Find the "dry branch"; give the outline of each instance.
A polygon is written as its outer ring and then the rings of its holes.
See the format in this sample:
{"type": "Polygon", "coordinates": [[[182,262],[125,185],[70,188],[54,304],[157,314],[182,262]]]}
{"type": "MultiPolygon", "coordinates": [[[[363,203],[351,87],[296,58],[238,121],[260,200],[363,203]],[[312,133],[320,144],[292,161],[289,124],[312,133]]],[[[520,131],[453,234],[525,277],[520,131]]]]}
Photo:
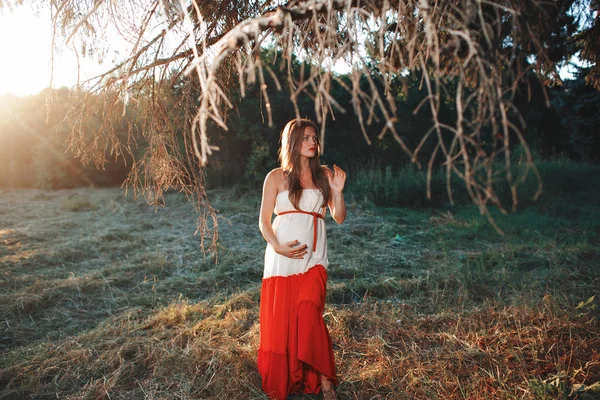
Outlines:
{"type": "MultiPolygon", "coordinates": [[[[117,120],[121,117],[107,109],[118,105],[124,108],[130,100],[144,105],[145,125],[142,135],[152,147],[136,164],[128,183],[158,196],[171,185],[196,193],[200,204],[207,205],[202,186],[202,169],[215,149],[207,133],[208,120],[227,130],[227,111],[235,105],[228,94],[233,81],[222,78],[226,63],[237,73],[237,85],[243,95],[248,85],[258,82],[270,125],[273,121],[265,73],[275,76],[259,57],[265,41],[270,40],[282,54],[287,65],[290,99],[300,117],[297,101],[301,95],[313,98],[315,114],[324,136],[327,120],[337,112],[347,112],[329,92],[334,83],[351,93],[353,109],[367,143],[389,134],[416,164],[425,161],[429,178],[439,163],[446,169],[448,196],[452,202],[451,178],[461,179],[472,200],[491,221],[489,206],[505,209],[494,189],[498,181],[497,167],[511,187],[513,211],[518,203],[518,188],[531,170],[540,181],[531,154],[515,120],[520,119],[511,101],[520,84],[531,71],[551,79],[555,70],[544,46],[546,30],[534,28],[526,16],[535,10],[535,20],[550,24],[553,12],[535,0],[505,0],[498,2],[467,0],[418,0],[400,1],[302,0],[287,2],[201,2],[194,0],[155,0],[149,5],[133,0],[128,3],[133,9],[146,11],[138,21],[112,2],[76,2],[54,0],[54,22],[68,28],[68,40],[95,36],[103,16],[134,44],[130,53],[120,63],[86,84],[100,93],[113,92],[117,97],[113,104],[106,104],[102,117],[117,120]],[[417,108],[427,107],[431,114],[431,128],[414,149],[409,148],[399,131],[402,121],[398,114],[392,86],[415,72],[420,74],[427,94],[417,108]],[[164,96],[183,70],[187,77],[180,95],[186,106],[181,130],[169,128],[168,110],[163,110],[157,92],[164,96]],[[456,106],[456,123],[451,127],[439,120],[438,115],[442,102],[449,96],[456,106]],[[335,62],[344,62],[352,67],[349,81],[334,71],[335,62]],[[515,168],[511,154],[516,145],[522,147],[524,168],[515,168]],[[183,134],[187,154],[178,156],[173,139],[183,134]],[[302,57],[304,67],[297,75],[291,67],[294,57],[302,57]],[[170,32],[179,38],[178,45],[169,49],[164,40],[170,32]],[[419,159],[423,146],[432,141],[433,153],[419,159]],[[530,64],[525,61],[526,54],[536,54],[537,62],[530,64]],[[372,132],[374,124],[380,125],[380,133],[372,132]]],[[[111,155],[134,154],[130,146],[121,146],[109,121],[89,137],[82,136],[82,127],[76,123],[70,143],[78,154],[101,164],[107,147],[111,155]]],[[[74,121],[83,121],[83,115],[92,112],[83,105],[74,121]]],[[[281,89],[281,83],[275,79],[276,91],[281,89]]]]}

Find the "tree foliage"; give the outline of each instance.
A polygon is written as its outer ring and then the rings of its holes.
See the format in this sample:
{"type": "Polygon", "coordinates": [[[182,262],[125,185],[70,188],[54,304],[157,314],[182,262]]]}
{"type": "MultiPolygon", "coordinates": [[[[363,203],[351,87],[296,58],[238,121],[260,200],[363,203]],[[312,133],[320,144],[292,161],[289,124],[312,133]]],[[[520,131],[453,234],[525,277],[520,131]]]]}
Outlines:
{"type": "MultiPolygon", "coordinates": [[[[27,188],[60,189],[81,186],[104,186],[121,184],[127,177],[131,164],[131,159],[120,158],[113,162],[103,164],[100,170],[91,165],[85,165],[73,154],[66,151],[68,143],[64,143],[71,131],[70,129],[55,129],[58,122],[64,120],[77,97],[67,87],[53,91],[54,104],[48,113],[45,104],[46,98],[50,93],[46,91],[34,96],[20,98],[9,95],[0,96],[0,158],[3,162],[3,170],[0,179],[0,188],[27,188]]],[[[127,135],[126,130],[118,133],[123,140],[127,135]]],[[[99,123],[98,118],[88,124],[99,123]]]]}
{"type": "Polygon", "coordinates": [[[166,189],[174,185],[197,197],[201,210],[200,227],[208,229],[205,217],[215,215],[205,201],[202,169],[216,149],[208,134],[211,123],[227,130],[238,99],[253,85],[258,85],[261,98],[256,110],[264,114],[268,127],[280,124],[273,111],[275,96],[286,86],[295,116],[300,117],[300,103],[310,101],[323,136],[327,124],[335,123],[343,113],[352,113],[357,117],[366,143],[391,138],[418,164],[430,170],[440,161],[446,169],[448,196],[452,199],[451,176],[459,176],[471,198],[491,221],[488,206],[506,210],[493,189],[499,178],[508,181],[512,194],[512,210],[518,205],[517,187],[532,173],[538,174],[522,133],[524,121],[513,103],[516,93],[529,90],[529,74],[535,74],[544,85],[559,81],[558,67],[578,51],[582,59],[592,62],[587,78],[590,83],[598,86],[597,61],[598,0],[558,0],[550,3],[537,0],[407,0],[323,0],[267,1],[131,0],[120,2],[104,0],[51,0],[51,8],[55,31],[55,43],[75,46],[85,56],[107,59],[115,36],[126,41],[128,51],[117,55],[104,74],[81,84],[82,91],[72,114],[71,147],[83,158],[103,164],[106,154],[116,157],[127,154],[137,159],[128,182],[158,202],[166,189]],[[414,114],[427,110],[422,137],[410,141],[401,134],[407,117],[398,112],[398,97],[416,95],[414,114]],[[528,168],[513,176],[510,153],[514,145],[522,146],[528,168]],[[116,133],[121,127],[123,115],[133,112],[140,115],[140,125],[127,128],[129,135],[123,142],[116,133]],[[264,63],[265,43],[276,48],[282,57],[274,63],[264,63]],[[103,121],[99,128],[81,126],[93,114],[103,121]],[[348,80],[335,71],[340,62],[351,68],[348,80]],[[140,156],[134,145],[137,136],[149,144],[140,156]],[[407,88],[408,78],[419,77],[419,88],[407,88]],[[351,99],[349,104],[341,104],[338,100],[345,92],[351,99]],[[300,69],[292,68],[296,57],[303,61],[300,69]],[[277,78],[276,67],[285,71],[284,79],[277,78]],[[453,118],[443,119],[443,112],[453,113],[453,118]]]}
{"type": "Polygon", "coordinates": [[[562,140],[568,142],[559,146],[578,158],[587,161],[600,161],[600,113],[600,92],[585,84],[583,77],[567,82],[562,88],[554,90],[553,101],[560,123],[563,128],[562,140]]]}

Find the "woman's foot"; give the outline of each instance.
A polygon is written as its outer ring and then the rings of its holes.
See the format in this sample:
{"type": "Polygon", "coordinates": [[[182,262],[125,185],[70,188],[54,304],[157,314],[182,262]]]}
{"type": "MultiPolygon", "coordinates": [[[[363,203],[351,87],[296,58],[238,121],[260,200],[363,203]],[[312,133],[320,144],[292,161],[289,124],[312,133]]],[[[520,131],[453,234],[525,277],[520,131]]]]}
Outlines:
{"type": "Polygon", "coordinates": [[[325,376],[321,375],[321,386],[323,394],[323,399],[326,400],[335,400],[337,399],[335,393],[333,385],[325,376]]]}
{"type": "Polygon", "coordinates": [[[337,398],[334,389],[332,385],[330,385],[328,389],[324,389],[322,390],[323,394],[323,400],[336,400],[337,398]]]}

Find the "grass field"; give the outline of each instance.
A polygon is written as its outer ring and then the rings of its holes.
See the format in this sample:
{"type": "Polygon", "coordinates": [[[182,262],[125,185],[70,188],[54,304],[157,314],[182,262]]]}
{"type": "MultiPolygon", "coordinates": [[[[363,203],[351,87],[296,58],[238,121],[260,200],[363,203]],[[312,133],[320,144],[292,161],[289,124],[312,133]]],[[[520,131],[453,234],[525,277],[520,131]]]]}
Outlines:
{"type": "MultiPolygon", "coordinates": [[[[219,213],[220,248],[217,259],[200,252],[195,231],[196,211],[180,193],[167,193],[165,207],[156,210],[141,200],[124,197],[121,189],[79,189],[60,191],[0,191],[0,399],[264,399],[255,363],[258,341],[258,309],[264,242],[257,228],[259,191],[213,190],[208,196],[219,213]]],[[[470,205],[444,211],[378,207],[349,199],[347,223],[337,225],[327,218],[330,258],[328,295],[325,316],[333,341],[340,382],[337,393],[343,399],[600,399],[600,327],[597,310],[600,277],[600,204],[562,204],[577,217],[531,209],[496,218],[508,235],[502,238],[470,205]]]]}

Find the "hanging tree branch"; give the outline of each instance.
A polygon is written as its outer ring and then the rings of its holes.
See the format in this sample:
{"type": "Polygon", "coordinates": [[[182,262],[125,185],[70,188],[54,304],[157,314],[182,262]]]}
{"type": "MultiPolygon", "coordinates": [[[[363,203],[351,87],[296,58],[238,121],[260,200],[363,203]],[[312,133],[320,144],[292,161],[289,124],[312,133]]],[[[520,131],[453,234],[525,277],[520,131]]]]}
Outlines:
{"type": "MultiPolygon", "coordinates": [[[[415,163],[427,165],[427,194],[431,195],[429,180],[440,162],[446,172],[448,197],[453,202],[451,179],[460,179],[471,199],[493,224],[489,205],[506,212],[496,190],[501,177],[510,187],[513,211],[518,205],[518,188],[532,171],[542,188],[531,154],[521,132],[524,127],[511,100],[528,75],[534,73],[545,83],[555,80],[559,60],[548,56],[548,44],[557,32],[556,19],[562,17],[572,4],[583,0],[562,0],[542,6],[538,0],[365,0],[226,1],[214,2],[194,0],[155,0],[148,4],[141,0],[119,3],[103,1],[52,0],[54,22],[70,40],[79,39],[84,46],[106,43],[106,35],[117,32],[131,43],[131,51],[105,73],[85,82],[83,86],[108,95],[102,103],[90,93],[80,92],[78,106],[67,118],[73,127],[70,144],[80,157],[102,164],[107,156],[127,156],[135,160],[128,183],[155,202],[161,201],[163,191],[173,185],[196,197],[199,210],[206,210],[199,220],[202,238],[216,223],[215,214],[206,201],[202,168],[216,149],[210,142],[207,125],[210,120],[227,131],[227,112],[235,103],[229,95],[231,87],[236,85],[243,96],[247,87],[258,82],[268,121],[272,125],[269,94],[283,86],[259,56],[267,40],[279,50],[287,64],[287,84],[297,117],[301,117],[297,99],[310,96],[323,136],[328,119],[348,111],[329,93],[334,84],[351,94],[351,107],[367,143],[390,135],[415,163]],[[414,111],[424,108],[430,111],[431,127],[413,149],[400,134],[403,121],[398,114],[393,87],[416,73],[427,93],[414,111]],[[142,116],[139,123],[128,126],[125,141],[116,134],[130,102],[142,116]],[[451,126],[439,119],[440,108],[449,100],[455,104],[456,122],[451,126]],[[351,67],[348,79],[336,73],[334,67],[339,61],[351,67]],[[141,158],[134,150],[137,136],[149,144],[141,158]],[[522,166],[514,165],[512,150],[518,144],[523,152],[522,166]],[[91,114],[102,118],[101,126],[83,126],[91,114]],[[296,56],[303,60],[300,74],[290,67],[296,56]],[[184,152],[179,151],[176,138],[183,136],[184,152]],[[426,144],[431,144],[432,154],[422,154],[426,144]],[[275,84],[268,88],[265,72],[275,84]],[[238,79],[229,79],[232,71],[238,79]]],[[[216,232],[210,245],[215,248],[216,232]]]]}
{"type": "MultiPolygon", "coordinates": [[[[368,107],[368,124],[377,115],[385,121],[379,139],[389,132],[413,161],[418,162],[417,153],[433,131],[438,142],[428,164],[428,176],[431,177],[435,158],[440,150],[445,160],[448,182],[453,174],[462,180],[472,200],[496,227],[488,209],[489,203],[506,212],[495,191],[496,177],[492,170],[498,166],[492,161],[502,153],[504,160],[504,173],[511,190],[513,211],[518,203],[517,188],[530,169],[536,171],[530,152],[517,127],[511,123],[507,113],[517,83],[507,79],[504,71],[515,68],[514,45],[512,50],[498,45],[500,37],[498,8],[513,19],[511,30],[531,28],[517,25],[522,2],[508,2],[504,5],[470,1],[441,1],[430,4],[428,0],[420,0],[416,3],[366,3],[357,6],[349,1],[314,0],[296,4],[294,8],[278,7],[276,11],[240,23],[215,44],[215,55],[195,57],[187,72],[195,71],[203,87],[197,118],[201,146],[194,150],[203,164],[207,162],[212,149],[207,145],[207,121],[211,119],[226,129],[224,113],[219,106],[229,101],[215,78],[223,60],[243,47],[256,51],[250,44],[266,32],[279,35],[283,54],[297,54],[301,46],[314,65],[307,81],[297,81],[293,75],[288,78],[296,88],[290,99],[296,103],[299,92],[312,90],[315,100],[315,112],[323,127],[332,107],[341,108],[325,90],[336,77],[329,69],[322,67],[323,61],[335,57],[341,44],[352,60],[359,60],[357,68],[368,84],[368,93],[360,87],[361,79],[353,79],[351,87],[342,85],[352,93],[354,109],[367,139],[361,103],[368,107]],[[410,150],[397,132],[396,126],[400,123],[393,98],[382,98],[376,84],[382,85],[386,94],[390,92],[390,76],[398,76],[398,70],[418,70],[422,71],[428,94],[427,99],[431,113],[433,128],[414,151],[410,150]],[[455,99],[457,116],[455,128],[445,126],[438,120],[442,91],[449,82],[456,82],[455,99]],[[378,61],[378,71],[371,70],[360,51],[350,50],[359,48],[357,31],[366,34],[369,22],[365,16],[378,18],[376,43],[368,48],[370,57],[378,61]],[[514,180],[511,156],[511,129],[515,134],[526,155],[525,174],[514,180]],[[492,126],[494,146],[486,151],[481,128],[492,126]],[[393,31],[388,30],[390,17],[402,22],[412,19],[415,25],[401,28],[396,24],[393,31]],[[354,34],[340,39],[340,13],[344,13],[346,28],[354,34]],[[306,32],[312,32],[312,42],[307,46],[306,32]],[[408,47],[408,52],[399,50],[398,42],[408,47]],[[449,148],[446,144],[448,133],[453,136],[449,148]]],[[[262,81],[263,72],[250,56],[245,63],[245,71],[257,72],[262,81]]],[[[533,36],[527,44],[541,47],[541,40],[533,36]]],[[[452,202],[452,189],[448,183],[448,195],[452,202]]],[[[266,110],[271,121],[268,99],[266,110]]],[[[517,71],[519,77],[526,71],[517,71]]],[[[536,173],[541,190],[541,181],[536,173]]]]}

